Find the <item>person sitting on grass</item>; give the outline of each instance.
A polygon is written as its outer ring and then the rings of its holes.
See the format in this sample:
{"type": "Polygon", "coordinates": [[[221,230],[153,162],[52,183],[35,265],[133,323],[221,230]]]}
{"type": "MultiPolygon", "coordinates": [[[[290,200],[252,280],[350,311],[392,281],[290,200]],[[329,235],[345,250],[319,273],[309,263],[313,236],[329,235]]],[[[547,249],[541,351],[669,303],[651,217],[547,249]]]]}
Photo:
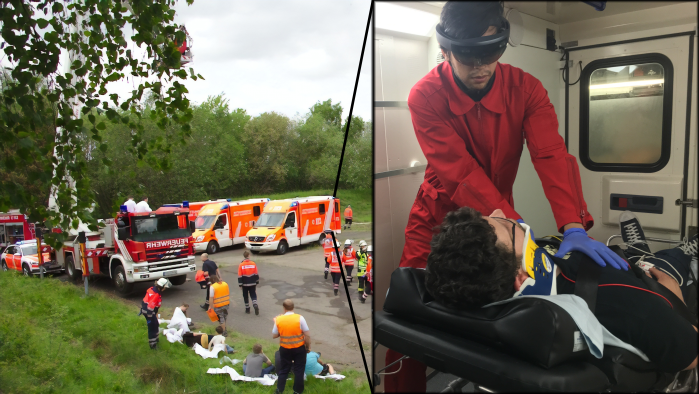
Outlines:
{"type": "Polygon", "coordinates": [[[224,331],[223,327],[219,325],[216,328],[217,335],[209,339],[208,348],[209,351],[212,351],[215,345],[220,344],[225,345],[226,353],[231,354],[236,353],[233,347],[230,346],[225,343],[226,337],[223,336],[224,331]]]}
{"type": "Polygon", "coordinates": [[[329,364],[324,364],[320,359],[320,352],[311,352],[308,345],[306,348],[307,352],[305,370],[305,374],[309,376],[313,376],[317,375],[324,376],[335,373],[334,368],[329,364]]]}
{"type": "Polygon", "coordinates": [[[198,344],[204,348],[209,348],[209,341],[213,339],[214,335],[202,333],[187,332],[182,335],[183,340],[185,344],[189,347],[193,347],[195,343],[198,344]]]}
{"type": "Polygon", "coordinates": [[[247,356],[243,363],[243,372],[245,376],[255,378],[262,377],[266,374],[271,374],[275,369],[275,367],[270,360],[262,351],[262,346],[259,344],[255,344],[252,349],[254,351],[247,356]],[[263,362],[268,364],[267,368],[263,368],[263,362]]]}

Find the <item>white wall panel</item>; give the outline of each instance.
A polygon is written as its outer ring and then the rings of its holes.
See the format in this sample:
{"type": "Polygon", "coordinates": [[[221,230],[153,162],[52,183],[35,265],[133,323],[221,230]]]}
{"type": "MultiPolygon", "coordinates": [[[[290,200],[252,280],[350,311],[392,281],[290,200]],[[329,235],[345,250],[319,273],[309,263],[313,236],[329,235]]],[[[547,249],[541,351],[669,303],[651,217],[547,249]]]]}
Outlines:
{"type": "Polygon", "coordinates": [[[388,288],[391,273],[395,268],[393,262],[393,251],[394,247],[391,234],[392,230],[392,212],[388,178],[376,179],[374,185],[374,208],[376,216],[374,226],[376,237],[374,240],[373,249],[374,260],[377,261],[375,272],[375,290],[374,302],[375,310],[382,310],[386,292],[388,288]]]}
{"type": "Polygon", "coordinates": [[[409,109],[401,107],[390,107],[384,109],[385,122],[386,126],[386,141],[389,170],[396,170],[410,167],[411,161],[419,161],[421,165],[426,165],[426,160],[417,140],[414,130],[409,109]]]}
{"type": "Polygon", "coordinates": [[[384,108],[376,107],[374,109],[374,153],[375,159],[374,166],[377,173],[388,171],[388,157],[386,149],[386,128],[384,118],[384,108]]]}

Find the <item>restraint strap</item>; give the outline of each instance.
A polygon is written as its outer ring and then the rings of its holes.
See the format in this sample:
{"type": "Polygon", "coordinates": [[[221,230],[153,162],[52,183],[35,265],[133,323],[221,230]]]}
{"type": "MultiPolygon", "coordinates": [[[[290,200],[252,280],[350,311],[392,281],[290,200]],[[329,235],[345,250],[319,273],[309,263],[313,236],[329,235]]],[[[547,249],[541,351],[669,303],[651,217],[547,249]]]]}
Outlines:
{"type": "Polygon", "coordinates": [[[589,259],[583,259],[579,266],[578,272],[576,277],[574,294],[582,298],[587,304],[591,312],[594,314],[595,310],[598,286],[600,273],[602,268],[593,261],[589,259]]]}

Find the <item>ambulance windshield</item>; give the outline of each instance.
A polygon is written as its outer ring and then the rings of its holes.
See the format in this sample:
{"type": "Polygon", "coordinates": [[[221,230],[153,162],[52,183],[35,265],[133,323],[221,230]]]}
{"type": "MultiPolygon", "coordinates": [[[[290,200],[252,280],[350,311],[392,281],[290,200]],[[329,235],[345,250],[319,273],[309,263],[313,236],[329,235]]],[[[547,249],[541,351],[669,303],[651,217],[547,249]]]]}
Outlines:
{"type": "Polygon", "coordinates": [[[203,216],[198,216],[195,222],[195,228],[198,230],[207,230],[211,229],[212,225],[216,219],[218,217],[214,215],[205,215],[203,216]]]}
{"type": "Polygon", "coordinates": [[[191,236],[191,232],[187,227],[181,228],[177,216],[170,216],[142,217],[133,217],[133,221],[134,231],[133,240],[137,242],[142,242],[155,241],[178,238],[185,238],[191,236]]]}
{"type": "Polygon", "coordinates": [[[286,214],[284,213],[262,213],[257,222],[255,227],[279,227],[282,223],[286,214]]]}
{"type": "Polygon", "coordinates": [[[37,249],[36,245],[32,245],[28,246],[24,246],[22,247],[22,251],[23,255],[27,256],[28,255],[37,255],[37,249]]]}

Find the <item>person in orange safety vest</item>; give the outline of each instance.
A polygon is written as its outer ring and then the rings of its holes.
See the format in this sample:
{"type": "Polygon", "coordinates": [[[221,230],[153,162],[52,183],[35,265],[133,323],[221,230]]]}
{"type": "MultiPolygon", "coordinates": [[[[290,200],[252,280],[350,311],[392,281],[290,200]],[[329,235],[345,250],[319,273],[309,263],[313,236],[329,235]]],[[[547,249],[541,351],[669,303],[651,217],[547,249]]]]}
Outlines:
{"type": "Polygon", "coordinates": [[[155,351],[159,338],[159,325],[157,313],[162,301],[162,292],[166,289],[172,286],[171,282],[165,278],[160,278],[155,284],[154,286],[148,289],[146,294],[142,301],[141,311],[140,311],[139,315],[143,314],[147,320],[149,347],[155,351]]]}
{"type": "Polygon", "coordinates": [[[228,310],[230,302],[230,298],[229,287],[227,283],[222,281],[217,275],[211,275],[210,277],[212,284],[210,287],[210,299],[213,300],[209,309],[213,309],[219,320],[219,324],[223,329],[223,335],[225,338],[228,334],[226,328],[226,319],[228,314],[228,310]]]}
{"type": "Polygon", "coordinates": [[[332,238],[332,230],[325,230],[324,233],[325,237],[322,241],[322,245],[324,250],[324,255],[325,265],[324,276],[326,280],[328,276],[329,268],[331,258],[331,254],[334,248],[332,238]]]}
{"type": "Polygon", "coordinates": [[[238,271],[238,283],[240,288],[242,288],[245,305],[245,313],[250,315],[250,309],[248,295],[252,299],[252,303],[255,310],[255,314],[259,316],[259,309],[257,301],[256,289],[256,285],[259,284],[259,277],[257,267],[253,261],[249,260],[250,252],[246,249],[243,254],[244,260],[239,264],[238,271]]]}
{"type": "Polygon", "coordinates": [[[342,253],[342,263],[345,268],[347,277],[347,285],[350,286],[352,281],[352,271],[355,265],[357,258],[356,253],[352,246],[352,240],[347,239],[344,245],[344,249],[342,253]]]}
{"type": "MultiPolygon", "coordinates": [[[[334,295],[337,296],[339,291],[339,282],[341,278],[342,272],[340,266],[340,259],[334,249],[331,254],[330,265],[330,271],[333,281],[334,295]]],[[[338,250],[341,246],[339,240],[336,244],[338,250]]]]}
{"type": "Polygon", "coordinates": [[[345,228],[349,229],[351,228],[352,220],[352,216],[353,216],[351,207],[349,204],[346,209],[344,211],[345,225],[343,225],[343,229],[345,228]]]}
{"type": "Polygon", "coordinates": [[[367,251],[368,256],[368,260],[366,268],[366,282],[369,282],[365,287],[361,300],[362,303],[365,303],[368,295],[372,294],[373,284],[373,266],[372,247],[370,244],[367,251]]]}
{"type": "Polygon", "coordinates": [[[280,346],[279,351],[280,357],[280,361],[277,384],[277,393],[283,393],[288,375],[292,368],[292,362],[295,377],[293,389],[295,393],[303,393],[304,387],[304,374],[305,370],[307,349],[311,348],[311,340],[308,326],[303,316],[294,313],[294,304],[292,300],[288,299],[283,301],[284,313],[274,318],[273,338],[280,338],[280,346]]]}

